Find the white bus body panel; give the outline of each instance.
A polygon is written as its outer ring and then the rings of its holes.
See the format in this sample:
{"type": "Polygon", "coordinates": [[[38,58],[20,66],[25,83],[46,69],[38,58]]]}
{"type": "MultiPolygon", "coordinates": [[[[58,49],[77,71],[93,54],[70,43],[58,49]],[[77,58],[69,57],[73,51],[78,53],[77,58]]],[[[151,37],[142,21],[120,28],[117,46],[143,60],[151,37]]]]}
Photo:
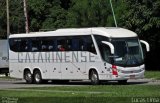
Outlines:
{"type": "Polygon", "coordinates": [[[0,40],[0,68],[9,68],[8,59],[8,41],[6,40],[0,40]]]}
{"type": "MultiPolygon", "coordinates": [[[[23,55],[25,56],[21,57],[20,56],[21,54],[19,54],[19,58],[20,57],[19,60],[15,60],[18,58],[13,58],[17,56],[18,57],[17,53],[11,53],[15,55],[14,56],[10,56],[12,62],[10,62],[10,66],[13,67],[9,70],[12,71],[10,74],[11,77],[19,78],[23,78],[23,72],[25,68],[29,68],[32,73],[35,68],[37,68],[41,71],[43,80],[44,79],[64,79],[62,80],[68,79],[75,80],[88,79],[89,71],[91,69],[95,69],[98,73],[100,81],[101,80],[117,80],[132,79],[130,76],[135,75],[135,77],[134,79],[143,78],[144,76],[144,65],[136,67],[125,67],[127,68],[117,66],[118,72],[118,77],[112,75],[112,65],[108,63],[106,63],[100,60],[100,59],[98,56],[94,55],[96,57],[92,60],[96,60],[93,62],[89,62],[87,59],[87,62],[81,62],[69,61],[65,62],[64,60],[60,61],[54,61],[54,63],[51,59],[50,62],[45,62],[43,59],[43,63],[41,60],[37,61],[34,63],[29,63],[29,60],[25,60],[26,54],[24,53],[23,55]],[[23,63],[18,63],[21,62],[23,63]]],[[[90,55],[87,53],[81,53],[84,55],[90,55]]],[[[32,57],[31,53],[28,54],[30,54],[30,58],[32,57]]],[[[38,58],[38,56],[36,57],[35,55],[35,58],[38,58]]],[[[79,53],[80,55],[80,52],[79,53]]],[[[62,54],[63,56],[63,53],[62,54]]]]}
{"type": "Polygon", "coordinates": [[[129,30],[121,28],[117,28],[109,27],[111,28],[100,27],[97,27],[93,28],[82,28],[78,29],[74,28],[68,29],[59,29],[55,31],[43,32],[39,32],[27,34],[16,34],[10,35],[9,39],[10,38],[21,37],[37,37],[52,36],[73,36],[84,35],[95,34],[105,36],[109,38],[121,38],[125,37],[123,38],[128,37],[137,37],[137,34],[129,30]]]}

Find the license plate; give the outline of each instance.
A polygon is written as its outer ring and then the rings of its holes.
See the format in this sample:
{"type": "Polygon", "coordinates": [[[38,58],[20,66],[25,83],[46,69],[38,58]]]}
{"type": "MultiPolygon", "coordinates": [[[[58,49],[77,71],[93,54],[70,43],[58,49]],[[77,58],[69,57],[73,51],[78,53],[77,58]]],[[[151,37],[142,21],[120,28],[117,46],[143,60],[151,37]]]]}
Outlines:
{"type": "Polygon", "coordinates": [[[135,79],[135,75],[130,75],[130,79],[135,79]]]}

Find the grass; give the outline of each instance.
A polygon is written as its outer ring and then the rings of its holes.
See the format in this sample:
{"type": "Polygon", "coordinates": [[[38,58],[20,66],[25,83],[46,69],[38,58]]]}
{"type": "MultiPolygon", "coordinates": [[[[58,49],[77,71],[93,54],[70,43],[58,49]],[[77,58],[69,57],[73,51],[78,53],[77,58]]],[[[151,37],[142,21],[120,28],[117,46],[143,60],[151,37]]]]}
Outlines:
{"type": "Polygon", "coordinates": [[[7,81],[13,80],[17,80],[19,79],[12,78],[9,76],[2,76],[1,78],[0,76],[0,80],[9,80],[7,81]]]}
{"type": "Polygon", "coordinates": [[[146,71],[145,74],[145,78],[155,79],[160,80],[160,71],[146,71]]]}
{"type": "Polygon", "coordinates": [[[146,98],[151,97],[153,98],[160,97],[160,86],[158,85],[100,85],[96,86],[68,86],[62,87],[64,86],[48,87],[28,88],[19,89],[9,90],[0,90],[0,97],[11,97],[18,98],[20,102],[25,103],[36,103],[37,101],[40,103],[52,103],[56,102],[71,103],[82,103],[78,101],[87,102],[87,103],[92,101],[92,103],[104,103],[107,99],[107,101],[114,102],[118,100],[121,103],[127,103],[131,102],[132,98],[146,98]]]}
{"type": "MultiPolygon", "coordinates": [[[[0,102],[4,103],[7,99],[7,101],[17,100],[18,101],[13,103],[16,103],[64,103],[110,103],[114,103],[118,101],[118,103],[129,103],[134,102],[134,100],[140,100],[145,101],[151,98],[153,101],[153,99],[159,102],[155,102],[157,103],[160,102],[160,85],[119,85],[115,84],[117,85],[104,85],[90,86],[86,85],[82,86],[65,86],[45,87],[25,88],[24,88],[5,90],[0,90],[0,102]]],[[[145,78],[159,79],[160,81],[160,71],[146,71],[145,74],[145,78]]],[[[7,79],[7,80],[11,80],[14,78],[6,77],[0,77],[0,80],[7,79]]],[[[148,100],[147,103],[149,103],[148,100]]],[[[138,103],[137,101],[135,102],[138,103]]]]}
{"type": "Polygon", "coordinates": [[[1,75],[0,80],[10,79],[14,79],[8,76],[2,76],[1,75]]]}
{"type": "Polygon", "coordinates": [[[160,86],[158,85],[101,85],[97,86],[68,86],[62,87],[64,86],[48,87],[44,87],[26,88],[21,89],[7,90],[0,90],[4,93],[0,92],[0,97],[5,96],[26,97],[48,97],[52,96],[57,97],[73,97],[77,96],[79,97],[84,96],[89,97],[92,95],[94,95],[96,97],[158,97],[156,96],[160,97],[160,86]]]}

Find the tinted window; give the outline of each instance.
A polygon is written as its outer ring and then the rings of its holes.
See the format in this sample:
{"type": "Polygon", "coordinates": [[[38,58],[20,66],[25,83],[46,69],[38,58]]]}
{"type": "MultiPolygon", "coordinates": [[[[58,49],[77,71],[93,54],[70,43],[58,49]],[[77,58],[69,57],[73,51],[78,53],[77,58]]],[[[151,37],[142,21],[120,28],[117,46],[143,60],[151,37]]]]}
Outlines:
{"type": "Polygon", "coordinates": [[[111,60],[110,55],[111,57],[110,47],[109,46],[102,43],[102,41],[109,41],[109,38],[108,38],[104,36],[96,35],[94,36],[95,38],[97,43],[102,57],[104,61],[109,62],[107,63],[111,63],[111,60]]]}
{"type": "Polygon", "coordinates": [[[41,50],[41,42],[39,38],[31,38],[31,51],[33,52],[37,52],[41,50]]]}
{"type": "Polygon", "coordinates": [[[57,47],[56,47],[58,51],[88,51],[96,54],[96,52],[91,36],[68,36],[64,37],[56,37],[57,41],[57,47]]]}
{"type": "Polygon", "coordinates": [[[21,39],[11,39],[9,40],[10,48],[12,51],[19,51],[19,45],[21,41],[21,39]]]}
{"type": "Polygon", "coordinates": [[[94,46],[91,36],[78,36],[76,37],[72,37],[72,50],[75,51],[88,51],[96,54],[95,46],[94,46]]]}
{"type": "Polygon", "coordinates": [[[56,50],[55,47],[54,38],[40,38],[40,47],[41,45],[40,49],[42,50],[39,50],[43,52],[44,51],[55,51],[56,50]]]}
{"type": "Polygon", "coordinates": [[[71,45],[72,39],[71,39],[68,37],[58,37],[57,40],[57,50],[60,51],[71,51],[71,45]]]}
{"type": "Polygon", "coordinates": [[[84,48],[87,49],[85,50],[93,53],[96,53],[95,47],[92,40],[91,36],[87,36],[84,38],[85,46],[84,48]]]}
{"type": "Polygon", "coordinates": [[[10,47],[12,51],[21,52],[39,52],[56,51],[88,51],[96,54],[96,52],[91,36],[68,36],[64,37],[47,37],[31,38],[16,38],[10,39],[10,47]]]}
{"type": "Polygon", "coordinates": [[[107,61],[105,62],[111,63],[111,57],[110,59],[111,54],[109,46],[102,43],[99,45],[99,49],[101,53],[101,55],[104,61],[107,61]]]}
{"type": "Polygon", "coordinates": [[[14,38],[9,40],[10,48],[12,51],[19,52],[26,52],[30,50],[30,46],[29,41],[27,38],[23,39],[24,38],[14,38]]]}
{"type": "Polygon", "coordinates": [[[19,52],[25,52],[30,51],[30,47],[31,47],[29,40],[30,39],[21,39],[21,42],[19,44],[19,49],[20,47],[19,52]]]}

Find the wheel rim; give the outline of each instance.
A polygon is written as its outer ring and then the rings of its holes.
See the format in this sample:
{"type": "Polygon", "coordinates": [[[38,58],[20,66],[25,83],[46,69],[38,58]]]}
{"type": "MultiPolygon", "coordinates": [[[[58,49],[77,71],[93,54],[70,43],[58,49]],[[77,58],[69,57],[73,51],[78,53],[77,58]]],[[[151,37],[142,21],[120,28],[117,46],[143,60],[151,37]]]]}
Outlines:
{"type": "Polygon", "coordinates": [[[38,84],[40,82],[41,78],[39,74],[37,74],[39,73],[35,74],[35,80],[38,84]]]}
{"type": "Polygon", "coordinates": [[[92,83],[96,84],[98,81],[98,76],[94,73],[93,72],[91,79],[92,83]]]}
{"type": "Polygon", "coordinates": [[[30,73],[27,73],[26,76],[25,80],[26,78],[26,81],[31,81],[32,77],[30,73]]]}

